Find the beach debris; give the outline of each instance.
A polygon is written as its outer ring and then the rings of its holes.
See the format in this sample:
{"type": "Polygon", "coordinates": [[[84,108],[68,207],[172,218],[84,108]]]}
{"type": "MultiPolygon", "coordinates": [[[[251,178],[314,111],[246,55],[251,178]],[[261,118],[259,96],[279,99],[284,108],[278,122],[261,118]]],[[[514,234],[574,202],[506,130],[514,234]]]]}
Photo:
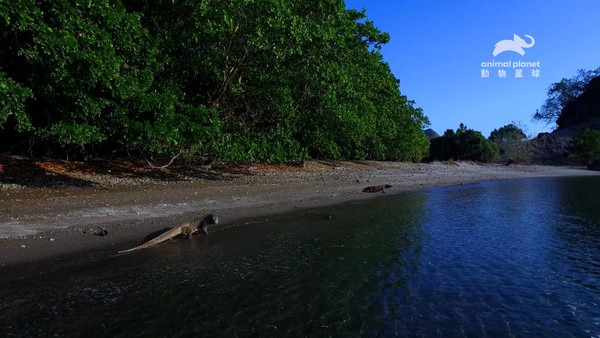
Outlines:
{"type": "Polygon", "coordinates": [[[388,184],[384,185],[372,186],[369,186],[363,189],[363,192],[367,192],[372,193],[380,192],[385,193],[384,189],[387,188],[391,188],[392,186],[388,184]]]}
{"type": "Polygon", "coordinates": [[[177,227],[170,229],[156,237],[140,245],[130,249],[118,251],[119,254],[130,252],[150,247],[174,238],[178,236],[182,236],[191,239],[192,235],[200,230],[201,230],[207,235],[209,234],[208,229],[208,225],[218,224],[218,217],[213,214],[209,214],[202,219],[198,218],[190,222],[186,222],[177,227]]]}
{"type": "Polygon", "coordinates": [[[52,238],[49,238],[49,241],[54,241],[56,239],[52,238]]]}
{"type": "Polygon", "coordinates": [[[21,246],[20,244],[20,248],[26,248],[26,245],[22,244],[21,246]]]}

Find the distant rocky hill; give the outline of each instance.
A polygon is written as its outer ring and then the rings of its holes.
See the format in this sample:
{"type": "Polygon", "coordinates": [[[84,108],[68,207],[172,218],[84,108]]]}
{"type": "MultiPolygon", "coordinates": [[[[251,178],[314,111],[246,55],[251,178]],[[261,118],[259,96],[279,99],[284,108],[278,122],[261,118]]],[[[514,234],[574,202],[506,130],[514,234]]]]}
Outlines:
{"type": "Polygon", "coordinates": [[[587,128],[600,129],[600,75],[591,80],[582,94],[563,108],[561,115],[556,121],[558,128],[551,133],[541,133],[534,139],[530,141],[530,149],[531,159],[533,163],[554,164],[570,164],[582,162],[581,160],[573,156],[570,151],[573,139],[576,135],[587,128]]]}
{"type": "Polygon", "coordinates": [[[430,128],[424,131],[427,137],[431,139],[434,138],[440,137],[440,135],[432,129],[430,128]]]}
{"type": "Polygon", "coordinates": [[[590,80],[582,94],[563,108],[560,116],[556,122],[558,126],[557,132],[563,131],[563,134],[568,134],[568,130],[578,132],[586,128],[600,129],[600,75],[590,80]]]}

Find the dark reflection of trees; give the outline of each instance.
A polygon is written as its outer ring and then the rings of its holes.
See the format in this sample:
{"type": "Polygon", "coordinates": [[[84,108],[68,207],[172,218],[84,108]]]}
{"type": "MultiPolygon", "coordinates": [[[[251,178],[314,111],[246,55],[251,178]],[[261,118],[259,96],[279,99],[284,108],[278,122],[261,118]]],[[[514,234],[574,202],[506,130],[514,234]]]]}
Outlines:
{"type": "MultiPolygon", "coordinates": [[[[422,221],[424,196],[420,194],[408,194],[403,196],[384,198],[368,202],[352,203],[337,207],[317,209],[300,213],[296,216],[253,226],[261,231],[234,231],[227,234],[230,241],[245,243],[238,249],[242,262],[229,261],[226,270],[221,266],[212,266],[217,275],[234,271],[243,276],[246,288],[243,295],[228,290],[221,296],[245,310],[238,314],[233,323],[222,323],[212,328],[216,332],[232,334],[253,328],[263,335],[272,332],[263,324],[268,322],[277,327],[278,331],[294,336],[311,335],[334,335],[364,332],[377,322],[381,315],[382,307],[418,266],[418,255],[422,241],[420,227],[422,221]]],[[[215,280],[216,285],[221,285],[223,281],[215,280]]]]}
{"type": "Polygon", "coordinates": [[[590,177],[588,178],[578,178],[558,180],[557,185],[560,192],[560,210],[563,217],[564,223],[569,225],[559,229],[565,237],[564,239],[570,241],[575,240],[578,244],[581,239],[587,237],[600,238],[600,177],[590,177]]]}
{"type": "Polygon", "coordinates": [[[313,326],[310,331],[297,332],[307,334],[318,333],[327,327],[329,333],[369,333],[371,327],[394,316],[396,293],[419,266],[419,253],[423,239],[420,225],[423,221],[424,203],[425,197],[420,194],[408,194],[394,198],[386,198],[367,203],[361,203],[334,210],[332,231],[325,231],[320,237],[318,260],[314,259],[301,275],[287,281],[286,289],[296,290],[301,289],[306,306],[296,307],[298,318],[312,318],[313,326]]]}
{"type": "Polygon", "coordinates": [[[600,177],[565,179],[557,181],[557,188],[559,192],[559,209],[558,218],[553,229],[556,236],[556,249],[552,251],[559,259],[562,265],[557,266],[557,273],[574,283],[590,287],[600,292],[600,267],[598,263],[600,259],[600,177]]]}
{"type": "Polygon", "coordinates": [[[583,332],[587,330],[591,335],[595,334],[593,330],[597,330],[597,321],[600,315],[596,300],[600,298],[600,228],[600,177],[590,177],[586,178],[567,178],[547,180],[545,190],[553,192],[544,196],[541,200],[554,206],[546,211],[550,216],[545,224],[539,224],[546,228],[550,238],[549,244],[545,247],[548,256],[545,261],[552,273],[548,277],[548,282],[544,289],[544,295],[564,319],[564,326],[570,325],[583,332]]]}
{"type": "MultiPolygon", "coordinates": [[[[13,332],[41,332],[113,335],[139,334],[140,328],[155,336],[200,332],[205,336],[241,335],[336,336],[366,332],[377,321],[386,298],[418,268],[418,255],[422,241],[420,229],[424,197],[420,194],[408,194],[330,208],[313,209],[256,221],[214,232],[209,237],[174,243],[143,252],[102,261],[101,269],[94,265],[72,269],[60,269],[60,275],[47,274],[39,294],[28,284],[35,285],[35,281],[22,281],[18,287],[27,289],[27,300],[44,299],[45,303],[52,304],[52,315],[34,302],[21,307],[21,311],[0,316],[0,323],[11,321],[13,332]],[[18,314],[36,314],[36,321],[32,323],[18,314]],[[129,285],[123,293],[114,294],[123,285],[129,285]]],[[[24,303],[16,298],[6,300],[8,304],[24,303]]],[[[4,294],[9,296],[13,291],[8,288],[4,294]]]]}

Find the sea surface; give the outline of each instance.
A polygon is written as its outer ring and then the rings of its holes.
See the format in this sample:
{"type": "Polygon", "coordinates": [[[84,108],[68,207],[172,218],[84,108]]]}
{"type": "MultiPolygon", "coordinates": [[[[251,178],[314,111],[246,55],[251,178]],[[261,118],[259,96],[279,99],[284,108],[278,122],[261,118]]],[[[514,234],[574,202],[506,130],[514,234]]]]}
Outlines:
{"type": "Polygon", "coordinates": [[[95,255],[92,264],[53,261],[38,267],[16,267],[0,273],[0,327],[2,336],[83,336],[96,337],[277,336],[344,337],[433,336],[600,337],[600,178],[531,179],[431,189],[319,209],[303,210],[266,219],[245,220],[191,240],[182,240],[124,255],[95,255]]]}

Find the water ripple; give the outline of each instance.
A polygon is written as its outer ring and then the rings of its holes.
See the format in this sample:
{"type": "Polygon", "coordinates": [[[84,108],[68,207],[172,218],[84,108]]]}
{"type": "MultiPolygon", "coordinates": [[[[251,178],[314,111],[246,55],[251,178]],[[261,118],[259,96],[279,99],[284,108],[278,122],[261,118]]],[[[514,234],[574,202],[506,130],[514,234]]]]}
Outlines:
{"type": "Polygon", "coordinates": [[[587,199],[599,197],[600,181],[591,179],[573,180],[547,179],[483,184],[471,186],[437,189],[382,199],[294,213],[257,220],[247,220],[215,232],[203,241],[182,241],[106,260],[97,266],[58,269],[56,273],[48,273],[43,281],[37,279],[2,282],[0,290],[0,322],[8,334],[18,336],[66,335],[125,336],[392,336],[600,336],[600,219],[597,206],[587,199]]]}

